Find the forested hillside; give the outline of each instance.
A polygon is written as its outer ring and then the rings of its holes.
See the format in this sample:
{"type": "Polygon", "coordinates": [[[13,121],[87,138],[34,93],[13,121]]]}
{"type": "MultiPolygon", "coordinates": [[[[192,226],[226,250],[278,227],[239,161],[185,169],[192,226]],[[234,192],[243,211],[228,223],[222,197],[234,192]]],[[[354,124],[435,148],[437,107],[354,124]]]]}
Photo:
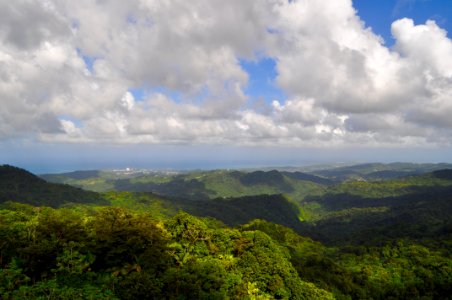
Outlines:
{"type": "Polygon", "coordinates": [[[380,243],[384,241],[408,236],[419,240],[437,238],[444,235],[450,236],[452,225],[452,170],[442,170],[422,175],[385,181],[369,182],[356,181],[343,183],[332,187],[322,196],[314,196],[306,198],[301,208],[310,221],[303,224],[300,232],[314,237],[328,243],[338,244],[380,243]]]}
{"type": "Polygon", "coordinates": [[[0,234],[2,238],[1,250],[0,293],[6,299],[172,299],[323,299],[417,299],[447,299],[451,293],[452,279],[452,264],[449,247],[432,244],[423,245],[406,238],[374,246],[353,246],[329,248],[308,238],[300,236],[286,227],[262,221],[254,221],[237,228],[227,227],[212,219],[200,219],[181,212],[171,217],[156,218],[145,212],[134,211],[118,207],[79,207],[54,209],[15,204],[7,204],[0,211],[0,234]]]}
{"type": "MultiPolygon", "coordinates": [[[[7,191],[15,202],[4,202],[0,208],[0,293],[4,299],[451,299],[452,285],[452,170],[445,170],[388,180],[350,181],[334,184],[330,181],[313,183],[318,178],[280,172],[224,172],[226,183],[233,178],[244,187],[264,186],[275,193],[227,198],[190,195],[186,198],[142,192],[113,191],[94,195],[97,203],[60,198],[61,194],[49,194],[49,185],[26,171],[8,166],[4,169],[15,176],[1,177],[2,190],[7,191]],[[298,202],[290,197],[290,180],[299,180],[310,182],[321,188],[306,193],[298,202]],[[34,202],[29,202],[28,194],[36,195],[34,202]]],[[[208,182],[207,178],[198,178],[204,174],[212,182],[219,183],[221,171],[215,171],[208,176],[201,172],[183,175],[182,181],[208,182]]],[[[159,176],[161,181],[175,185],[178,181],[172,176],[159,176]]],[[[75,173],[80,180],[90,179],[94,173],[75,173]]],[[[50,184],[53,189],[68,189],[67,185],[50,184]]]]}
{"type": "Polygon", "coordinates": [[[66,203],[91,203],[106,204],[102,197],[98,194],[67,185],[49,183],[38,177],[22,169],[7,165],[0,166],[0,203],[7,201],[15,201],[35,205],[45,205],[53,207],[58,207],[66,203]]]}

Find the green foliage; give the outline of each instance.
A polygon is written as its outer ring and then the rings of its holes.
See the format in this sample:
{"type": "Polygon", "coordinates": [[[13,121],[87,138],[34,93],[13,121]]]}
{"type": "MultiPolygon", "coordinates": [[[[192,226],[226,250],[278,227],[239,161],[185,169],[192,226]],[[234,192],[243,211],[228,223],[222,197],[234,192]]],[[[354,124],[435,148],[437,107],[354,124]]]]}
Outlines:
{"type": "Polygon", "coordinates": [[[351,248],[340,254],[339,260],[340,264],[361,277],[363,281],[362,284],[365,288],[368,294],[376,298],[385,299],[385,298],[406,299],[424,298],[435,299],[449,299],[452,289],[452,262],[450,258],[440,251],[431,250],[424,246],[407,241],[401,240],[391,244],[387,244],[381,247],[370,247],[364,248],[365,252],[359,255],[356,254],[359,249],[351,248]]]}
{"type": "Polygon", "coordinates": [[[0,271],[0,292],[4,299],[164,299],[337,299],[440,298],[447,298],[452,291],[452,262],[448,248],[431,243],[436,250],[413,242],[400,240],[378,246],[351,246],[339,248],[329,248],[309,238],[300,236],[289,228],[262,220],[256,220],[237,229],[232,229],[210,219],[201,219],[182,212],[162,222],[141,211],[132,211],[117,207],[105,207],[94,210],[82,210],[78,207],[57,209],[32,207],[10,203],[7,209],[0,210],[0,232],[5,239],[2,244],[2,267],[0,271]]]}
{"type": "Polygon", "coordinates": [[[211,257],[206,257],[189,263],[181,267],[168,269],[165,275],[166,288],[169,298],[175,298],[180,297],[186,299],[225,299],[237,293],[236,288],[241,282],[241,276],[234,270],[228,270],[220,259],[216,259],[211,257]]]}
{"type": "Polygon", "coordinates": [[[11,292],[17,289],[21,286],[27,284],[30,280],[30,278],[24,274],[23,275],[22,269],[19,268],[16,260],[12,260],[10,264],[0,269],[0,295],[4,296],[8,296],[11,292]]]}
{"type": "Polygon", "coordinates": [[[193,259],[199,256],[205,256],[209,254],[209,244],[212,237],[212,231],[208,229],[205,223],[198,219],[185,213],[180,213],[167,222],[166,227],[171,234],[172,240],[173,241],[169,246],[170,251],[172,256],[175,261],[176,265],[180,266],[184,265],[193,259]]]}
{"type": "Polygon", "coordinates": [[[122,267],[128,264],[139,268],[143,267],[157,269],[165,265],[165,252],[166,234],[159,224],[144,214],[139,214],[133,213],[125,209],[117,207],[106,207],[99,211],[90,222],[89,226],[92,231],[93,244],[92,251],[96,258],[93,267],[97,269],[109,269],[118,271],[117,268],[122,267]]]}
{"type": "Polygon", "coordinates": [[[161,299],[165,297],[167,293],[163,289],[164,282],[162,277],[155,273],[142,270],[135,268],[128,268],[130,269],[125,269],[111,280],[113,284],[115,293],[116,296],[121,299],[161,299]]]}
{"type": "Polygon", "coordinates": [[[10,209],[1,209],[2,235],[11,237],[2,244],[2,268],[0,272],[1,294],[3,298],[38,299],[154,299],[158,298],[181,299],[274,299],[306,299],[319,295],[330,296],[328,292],[301,280],[291,262],[288,250],[263,232],[257,231],[241,231],[229,228],[211,219],[201,219],[185,213],[180,213],[162,222],[141,211],[132,211],[118,207],[100,207],[94,210],[83,210],[78,207],[54,209],[44,207],[34,208],[9,204],[10,209]],[[18,233],[15,239],[11,238],[13,233],[18,233]]]}
{"type": "Polygon", "coordinates": [[[61,285],[55,280],[47,280],[45,281],[41,281],[31,286],[22,286],[11,293],[1,295],[4,297],[9,297],[12,299],[47,300],[61,300],[84,299],[88,300],[95,299],[106,299],[110,300],[117,299],[111,291],[107,290],[105,291],[101,288],[88,284],[84,285],[83,287],[77,288],[61,285]]]}
{"type": "Polygon", "coordinates": [[[249,244],[244,252],[240,253],[238,264],[243,271],[243,279],[248,282],[255,282],[260,291],[279,299],[296,298],[303,293],[303,286],[295,270],[289,260],[290,256],[285,249],[279,246],[267,235],[259,231],[246,232],[243,233],[244,238],[248,240],[249,244]]]}
{"type": "MultiPolygon", "coordinates": [[[[300,180],[277,172],[256,172],[248,174],[216,171],[211,174],[202,172],[180,176],[175,182],[173,177],[155,177],[150,180],[169,189],[183,183],[177,192],[190,191],[189,199],[170,199],[148,193],[112,192],[101,195],[110,206],[78,205],[59,205],[59,209],[8,202],[0,205],[0,294],[3,299],[449,299],[452,292],[452,206],[452,184],[449,170],[418,176],[379,182],[350,182],[328,187],[325,194],[308,197],[301,203],[306,222],[299,222],[300,209],[288,196],[272,195],[208,199],[220,188],[210,189],[223,177],[227,186],[247,187],[247,191],[277,187],[292,194],[296,193],[292,180],[300,180]],[[184,212],[175,212],[180,208],[207,218],[196,217],[184,212]],[[240,226],[232,229],[223,223],[240,226]],[[205,198],[195,200],[194,194],[205,198]]],[[[90,180],[92,176],[105,176],[89,172],[71,174],[74,180],[90,180]]],[[[146,177],[124,178],[128,183],[146,184],[146,177]]],[[[372,166],[362,166],[361,172],[371,172],[372,166]]]]}
{"type": "Polygon", "coordinates": [[[290,229],[280,225],[260,220],[256,220],[241,227],[245,230],[259,230],[264,232],[288,250],[290,254],[290,260],[301,279],[315,284],[322,289],[331,290],[339,297],[352,294],[358,298],[363,293],[354,275],[343,267],[338,265],[332,258],[333,250],[327,248],[320,243],[316,242],[309,238],[300,236],[290,229]]]}

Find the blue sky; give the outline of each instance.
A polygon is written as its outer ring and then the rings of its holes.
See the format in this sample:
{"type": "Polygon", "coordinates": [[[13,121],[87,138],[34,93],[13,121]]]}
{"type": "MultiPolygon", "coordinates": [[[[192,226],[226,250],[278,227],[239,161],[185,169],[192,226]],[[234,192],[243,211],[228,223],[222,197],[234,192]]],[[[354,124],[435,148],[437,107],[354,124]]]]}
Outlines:
{"type": "Polygon", "coordinates": [[[283,90],[278,87],[275,81],[277,74],[276,65],[275,60],[269,57],[266,57],[259,60],[242,60],[240,64],[243,69],[249,74],[249,79],[247,87],[245,89],[246,94],[250,96],[254,101],[262,99],[267,102],[273,101],[274,99],[285,100],[286,96],[283,90]]]}
{"type": "Polygon", "coordinates": [[[0,163],[14,164],[39,172],[121,167],[172,168],[208,168],[301,165],[327,162],[408,161],[430,162],[451,161],[452,111],[452,0],[339,0],[332,2],[316,0],[247,2],[195,0],[187,7],[172,0],[161,6],[158,1],[98,2],[81,4],[74,1],[46,1],[0,3],[0,57],[3,61],[0,68],[2,106],[0,110],[0,163]],[[384,38],[382,45],[376,36],[384,38]]]}
{"type": "Polygon", "coordinates": [[[366,25],[372,27],[373,31],[382,36],[388,45],[392,45],[394,41],[391,34],[390,25],[396,20],[402,18],[411,18],[417,23],[425,23],[426,20],[434,20],[443,28],[449,32],[449,37],[452,30],[452,24],[450,19],[452,15],[452,1],[448,0],[381,0],[377,1],[359,0],[354,0],[353,3],[358,12],[358,15],[365,21],[366,25]]]}

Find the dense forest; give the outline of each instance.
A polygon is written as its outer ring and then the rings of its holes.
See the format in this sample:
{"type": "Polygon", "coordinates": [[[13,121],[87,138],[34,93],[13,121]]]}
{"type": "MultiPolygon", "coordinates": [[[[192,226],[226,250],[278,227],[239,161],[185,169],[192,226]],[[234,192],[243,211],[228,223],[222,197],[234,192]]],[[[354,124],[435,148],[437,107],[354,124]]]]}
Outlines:
{"type": "Polygon", "coordinates": [[[142,174],[125,178],[94,171],[45,176],[78,187],[94,182],[107,188],[102,193],[90,192],[62,184],[49,183],[23,170],[9,166],[0,167],[0,291],[3,299],[452,299],[452,170],[440,170],[442,166],[382,165],[368,165],[310,172],[270,171],[218,171],[171,175],[142,174]]]}

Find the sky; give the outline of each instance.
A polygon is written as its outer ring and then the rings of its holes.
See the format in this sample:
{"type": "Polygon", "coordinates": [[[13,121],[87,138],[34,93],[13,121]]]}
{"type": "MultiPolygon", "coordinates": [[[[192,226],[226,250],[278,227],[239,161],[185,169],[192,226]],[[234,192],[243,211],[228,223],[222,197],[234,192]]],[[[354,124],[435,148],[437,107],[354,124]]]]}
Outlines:
{"type": "Polygon", "coordinates": [[[96,1],[92,0],[0,0],[0,162],[20,166],[35,172],[52,172],[85,169],[129,167],[186,169],[201,168],[227,168],[377,161],[452,162],[452,0],[334,0],[267,0],[253,1],[231,0],[129,0],[96,1]]]}

